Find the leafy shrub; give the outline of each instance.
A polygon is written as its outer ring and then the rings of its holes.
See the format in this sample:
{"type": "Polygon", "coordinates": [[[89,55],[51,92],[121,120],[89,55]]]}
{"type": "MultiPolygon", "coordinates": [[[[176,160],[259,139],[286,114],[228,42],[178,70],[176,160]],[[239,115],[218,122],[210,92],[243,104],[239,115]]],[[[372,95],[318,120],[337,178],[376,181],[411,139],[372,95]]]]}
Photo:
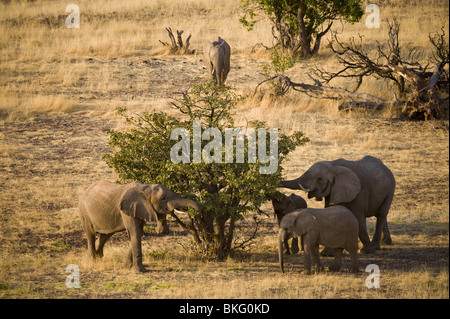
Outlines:
{"type": "MultiPolygon", "coordinates": [[[[208,128],[216,128],[224,137],[226,128],[234,128],[233,112],[235,105],[243,98],[226,86],[218,86],[211,82],[195,85],[171,104],[178,112],[180,116],[176,118],[164,112],[153,112],[140,115],[131,115],[123,108],[118,108],[118,113],[126,119],[131,128],[124,131],[109,130],[109,143],[115,150],[104,155],[108,165],[116,171],[120,181],[138,180],[147,183],[161,183],[181,196],[198,201],[203,209],[199,212],[189,209],[187,220],[173,214],[178,223],[192,232],[197,249],[206,257],[223,260],[232,249],[244,243],[236,244],[233,239],[236,222],[242,220],[248,211],[258,211],[261,204],[276,193],[276,189],[281,178],[281,164],[289,152],[309,141],[301,132],[296,132],[289,136],[282,134],[278,134],[278,160],[276,170],[273,174],[261,174],[260,169],[265,166],[258,160],[254,162],[248,160],[249,146],[248,141],[244,143],[244,163],[236,163],[237,152],[233,152],[233,163],[214,162],[196,161],[175,163],[171,158],[171,150],[178,141],[171,139],[172,131],[177,128],[185,129],[193,137],[194,135],[194,120],[200,120],[202,132],[208,128]]],[[[264,128],[265,122],[252,122],[248,124],[255,129],[264,128]]],[[[193,159],[193,144],[194,136],[189,143],[189,158],[193,159]]],[[[203,152],[210,141],[201,139],[201,148],[203,152]]],[[[225,155],[225,146],[223,142],[220,151],[223,159],[225,155]]],[[[270,134],[266,132],[266,149],[270,142],[270,134]]]]}

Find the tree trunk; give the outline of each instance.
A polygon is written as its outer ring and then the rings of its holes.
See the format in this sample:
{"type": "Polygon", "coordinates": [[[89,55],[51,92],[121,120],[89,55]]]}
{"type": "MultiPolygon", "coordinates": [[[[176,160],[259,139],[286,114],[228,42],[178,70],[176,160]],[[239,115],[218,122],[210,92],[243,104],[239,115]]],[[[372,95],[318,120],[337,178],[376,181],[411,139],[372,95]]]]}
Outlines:
{"type": "Polygon", "coordinates": [[[326,29],[321,32],[317,34],[315,41],[315,42],[312,53],[313,55],[317,54],[320,47],[321,40],[324,35],[329,31],[333,23],[333,21],[330,21],[326,29]]]}
{"type": "Polygon", "coordinates": [[[300,3],[299,8],[297,14],[297,19],[300,31],[301,52],[301,56],[304,57],[308,57],[312,55],[311,48],[310,38],[308,36],[306,30],[304,18],[306,9],[306,6],[303,0],[300,0],[300,3]]]}
{"type": "Polygon", "coordinates": [[[214,235],[215,239],[214,246],[215,253],[218,261],[223,261],[226,257],[228,252],[227,252],[225,240],[225,225],[227,218],[228,220],[227,216],[221,216],[215,219],[214,235]]]}

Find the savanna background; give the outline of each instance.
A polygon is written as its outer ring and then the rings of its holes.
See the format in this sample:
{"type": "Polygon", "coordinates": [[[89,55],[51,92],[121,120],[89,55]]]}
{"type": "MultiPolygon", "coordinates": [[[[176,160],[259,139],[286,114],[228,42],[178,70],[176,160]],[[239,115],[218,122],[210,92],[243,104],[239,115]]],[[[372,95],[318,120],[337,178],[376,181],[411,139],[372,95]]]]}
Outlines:
{"type": "MultiPolygon", "coordinates": [[[[448,260],[449,256],[449,120],[418,122],[399,120],[393,108],[380,112],[356,111],[344,113],[337,111],[338,101],[313,99],[296,92],[282,98],[252,97],[255,86],[264,79],[260,69],[270,61],[270,53],[260,46],[252,50],[256,43],[273,46],[269,22],[261,20],[250,33],[239,24],[240,0],[189,0],[169,1],[77,0],[81,15],[80,29],[68,29],[65,24],[67,3],[59,1],[1,1],[0,9],[0,298],[449,298],[448,260]],[[279,271],[276,248],[277,225],[269,201],[260,208],[268,215],[261,215],[262,225],[253,244],[244,250],[237,250],[224,262],[206,261],[191,251],[191,236],[172,220],[170,235],[156,235],[153,224],[148,224],[143,242],[144,264],[151,272],[135,275],[124,265],[128,242],[125,234],[117,234],[106,244],[104,260],[95,263],[89,260],[77,210],[78,197],[91,183],[100,179],[114,180],[111,170],[101,158],[109,149],[107,130],[124,128],[126,124],[114,111],[119,106],[136,113],[160,110],[171,112],[169,105],[177,92],[184,91],[193,83],[207,78],[202,53],[202,43],[219,35],[232,47],[231,70],[226,83],[247,98],[239,103],[235,112],[236,123],[244,124],[250,120],[266,120],[268,127],[277,127],[285,133],[301,129],[311,141],[290,154],[284,166],[284,178],[296,178],[316,161],[343,158],[357,160],[368,154],[378,157],[391,169],[397,180],[396,194],[388,217],[393,243],[372,255],[360,255],[361,274],[348,274],[349,259],[345,259],[343,272],[303,276],[303,254],[286,257],[286,274],[279,271]],[[168,41],[165,26],[191,34],[191,47],[196,53],[189,55],[172,55],[158,40],[168,41]],[[369,264],[377,264],[381,270],[380,289],[367,289],[365,267],[369,264]],[[69,263],[80,267],[80,289],[68,289],[65,283],[69,263]]],[[[439,31],[443,25],[448,32],[449,1],[379,1],[382,22],[380,29],[368,29],[365,24],[366,15],[356,24],[335,24],[334,29],[340,30],[342,40],[361,33],[369,47],[387,39],[386,19],[396,16],[400,24],[399,39],[408,45],[418,46],[425,53],[431,50],[427,34],[439,31]]],[[[337,67],[337,61],[324,40],[318,55],[306,61],[298,61],[286,73],[294,80],[306,80],[308,69],[317,65],[331,69],[337,67]]],[[[384,81],[371,79],[364,82],[359,90],[387,98],[393,95],[393,88],[384,81]]],[[[245,236],[252,222],[251,214],[240,225],[237,236],[245,236]]],[[[308,206],[321,207],[324,203],[308,200],[308,206]]],[[[369,232],[373,233],[375,219],[368,219],[369,232]]],[[[321,258],[325,268],[332,262],[332,258],[321,258]]],[[[352,87],[343,81],[335,81],[336,85],[352,87]]]]}

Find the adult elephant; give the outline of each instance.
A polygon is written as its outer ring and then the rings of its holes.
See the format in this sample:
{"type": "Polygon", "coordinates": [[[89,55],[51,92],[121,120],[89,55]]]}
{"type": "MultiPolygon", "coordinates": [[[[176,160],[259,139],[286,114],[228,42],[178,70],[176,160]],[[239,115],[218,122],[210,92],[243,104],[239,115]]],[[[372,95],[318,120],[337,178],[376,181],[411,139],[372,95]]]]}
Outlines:
{"type": "Polygon", "coordinates": [[[228,74],[230,70],[230,59],[231,51],[230,47],[226,41],[218,37],[217,40],[210,41],[206,41],[203,46],[205,61],[208,72],[213,78],[215,82],[219,85],[221,85],[225,83],[228,74]]]}
{"type": "Polygon", "coordinates": [[[308,198],[315,197],[318,201],[325,197],[325,206],[340,205],[347,207],[357,218],[359,225],[359,237],[363,245],[363,252],[371,253],[380,248],[381,237],[383,232],[383,243],[392,244],[386,218],[395,192],[395,178],[391,171],[377,158],[370,156],[366,156],[360,160],[356,161],[341,159],[333,161],[323,161],[315,163],[302,175],[298,178],[293,180],[287,180],[280,182],[280,187],[292,189],[301,189],[308,192],[308,198]],[[374,215],[377,219],[375,232],[371,242],[369,238],[366,226],[366,218],[374,215]]]}
{"type": "Polygon", "coordinates": [[[126,230],[131,241],[127,261],[137,272],[144,272],[145,268],[142,264],[141,238],[143,234],[143,226],[147,220],[157,221],[157,215],[164,215],[180,207],[191,207],[200,211],[200,205],[195,201],[179,197],[161,184],[146,184],[135,182],[121,185],[107,181],[98,181],[91,185],[81,197],[79,203],[79,211],[83,228],[87,236],[88,250],[93,258],[103,256],[103,247],[105,243],[114,233],[126,230]],[[96,232],[100,235],[97,250],[95,246],[96,232]]]}

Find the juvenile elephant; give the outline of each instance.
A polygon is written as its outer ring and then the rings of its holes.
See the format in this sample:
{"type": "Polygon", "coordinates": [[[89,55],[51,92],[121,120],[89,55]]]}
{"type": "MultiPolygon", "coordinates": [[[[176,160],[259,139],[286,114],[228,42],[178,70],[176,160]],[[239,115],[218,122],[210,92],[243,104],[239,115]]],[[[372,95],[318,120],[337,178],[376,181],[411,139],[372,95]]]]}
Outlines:
{"type": "Polygon", "coordinates": [[[117,184],[107,181],[98,181],[91,185],[81,197],[79,203],[79,211],[83,228],[87,236],[88,250],[93,258],[103,256],[103,247],[106,241],[116,232],[126,230],[131,241],[128,256],[128,262],[136,271],[141,272],[145,271],[142,261],[141,239],[145,222],[150,220],[155,221],[158,214],[164,215],[180,207],[191,207],[200,211],[200,205],[192,200],[182,198],[172,192],[162,185],[158,184],[145,184],[138,182],[134,182],[127,184],[117,184]],[[96,233],[100,234],[97,248],[95,248],[95,241],[96,233]]]}
{"type": "MultiPolygon", "coordinates": [[[[280,197],[272,199],[272,203],[277,220],[279,226],[283,217],[287,214],[297,209],[306,208],[307,204],[305,200],[301,197],[297,195],[293,194],[287,196],[280,193],[280,197]]],[[[283,241],[284,245],[285,253],[289,255],[291,253],[296,254],[299,250],[298,242],[298,238],[291,233],[286,233],[286,237],[283,241]],[[288,240],[292,237],[291,250],[289,247],[288,240]]]]}
{"type": "Polygon", "coordinates": [[[386,218],[393,200],[396,182],[393,173],[378,159],[371,156],[366,156],[359,161],[351,161],[342,159],[318,162],[313,165],[302,175],[298,179],[282,181],[279,186],[294,189],[301,189],[308,192],[308,198],[315,197],[318,201],[325,197],[325,207],[338,204],[347,207],[357,218],[359,225],[359,237],[363,245],[363,251],[367,253],[373,253],[376,249],[380,249],[381,236],[383,231],[383,242],[387,244],[392,243],[386,218]],[[377,219],[375,232],[371,243],[366,226],[366,218],[374,215],[377,219]]]}
{"type": "Polygon", "coordinates": [[[215,82],[219,85],[221,85],[225,83],[228,74],[230,70],[230,59],[231,51],[230,47],[226,41],[218,37],[217,40],[210,41],[206,41],[203,46],[205,61],[208,72],[213,78],[215,82]]]}
{"type": "Polygon", "coordinates": [[[292,232],[297,236],[301,236],[304,244],[304,260],[307,275],[311,273],[311,258],[313,259],[316,273],[321,270],[319,255],[319,244],[335,249],[335,261],[329,269],[333,271],[339,271],[343,265],[341,259],[343,248],[349,252],[351,260],[351,272],[359,272],[359,267],[357,255],[358,249],[358,222],[350,210],[342,206],[337,205],[322,209],[307,208],[302,210],[296,210],[288,214],[282,219],[278,236],[278,245],[280,268],[284,273],[283,247],[283,240],[287,232],[292,232]]]}

